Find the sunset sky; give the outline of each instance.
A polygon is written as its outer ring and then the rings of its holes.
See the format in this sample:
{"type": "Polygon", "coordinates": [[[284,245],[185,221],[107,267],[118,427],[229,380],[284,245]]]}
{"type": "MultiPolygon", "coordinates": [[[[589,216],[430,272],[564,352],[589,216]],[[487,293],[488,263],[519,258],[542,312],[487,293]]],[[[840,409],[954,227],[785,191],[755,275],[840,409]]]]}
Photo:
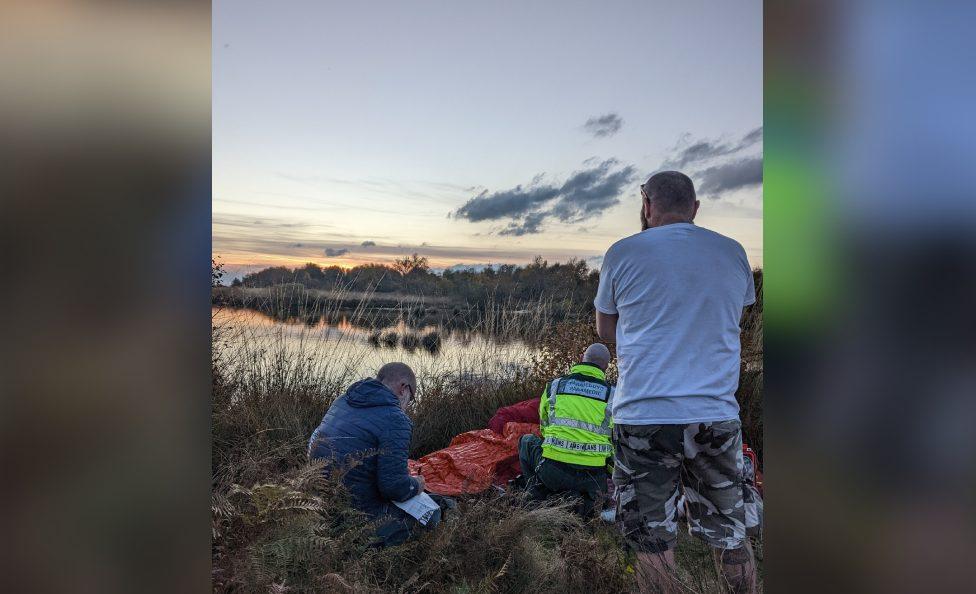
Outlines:
{"type": "Polygon", "coordinates": [[[272,265],[351,265],[389,260],[415,251],[429,258],[433,267],[528,262],[537,254],[556,262],[579,256],[598,268],[602,254],[615,240],[638,231],[639,184],[658,169],[681,169],[694,179],[702,204],[697,223],[741,241],[753,266],[762,265],[762,2],[690,2],[264,2],[216,0],[213,10],[213,247],[231,276],[272,265]]]}

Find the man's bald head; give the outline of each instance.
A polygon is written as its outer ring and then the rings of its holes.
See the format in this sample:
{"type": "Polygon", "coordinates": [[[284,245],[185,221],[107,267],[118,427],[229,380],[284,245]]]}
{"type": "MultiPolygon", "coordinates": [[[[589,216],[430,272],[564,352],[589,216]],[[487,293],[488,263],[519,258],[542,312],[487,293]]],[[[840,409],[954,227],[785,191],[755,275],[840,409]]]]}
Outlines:
{"type": "Polygon", "coordinates": [[[409,366],[401,362],[393,362],[383,365],[377,372],[377,379],[388,387],[398,387],[399,383],[404,382],[412,386],[416,384],[416,376],[409,366]]]}
{"type": "Polygon", "coordinates": [[[610,350],[603,343],[593,343],[585,351],[583,357],[583,362],[592,364],[597,366],[601,369],[605,371],[609,365],[611,358],[610,350]]]}
{"type": "Polygon", "coordinates": [[[411,393],[416,392],[416,376],[409,366],[401,362],[394,362],[383,365],[377,372],[376,378],[395,394],[399,394],[405,385],[410,387],[411,393]]]}

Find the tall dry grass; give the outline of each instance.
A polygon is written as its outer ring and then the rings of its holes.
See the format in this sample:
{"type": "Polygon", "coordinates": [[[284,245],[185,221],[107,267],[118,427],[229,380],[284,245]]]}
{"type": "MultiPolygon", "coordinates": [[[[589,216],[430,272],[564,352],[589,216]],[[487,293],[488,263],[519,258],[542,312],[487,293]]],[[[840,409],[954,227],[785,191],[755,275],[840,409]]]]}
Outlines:
{"type": "MultiPolygon", "coordinates": [[[[370,348],[333,335],[335,354],[328,362],[301,352],[312,339],[249,335],[240,329],[216,327],[214,336],[213,489],[213,574],[215,592],[337,592],[520,592],[532,587],[536,592],[581,592],[595,581],[607,585],[607,592],[624,590],[629,582],[624,552],[610,527],[583,523],[564,506],[531,506],[514,493],[463,498],[439,529],[403,546],[381,550],[369,546],[371,526],[349,506],[339,480],[324,478],[320,467],[305,460],[306,440],[328,407],[352,379],[339,354],[357,358],[357,349],[370,348]]],[[[415,423],[413,451],[418,456],[446,445],[455,433],[484,426],[497,407],[534,396],[541,384],[526,376],[498,377],[499,372],[468,360],[454,365],[449,361],[420,377],[421,395],[409,412],[415,423]]],[[[509,327],[517,322],[488,318],[494,327],[509,327]]],[[[494,360],[492,352],[483,354],[486,362],[494,360]]]]}
{"type": "MultiPolygon", "coordinates": [[[[562,504],[531,505],[512,492],[465,497],[437,530],[396,548],[376,549],[369,545],[372,528],[363,516],[350,507],[338,478],[325,478],[319,466],[306,460],[306,441],[328,407],[356,377],[353,363],[375,347],[341,333],[324,335],[309,330],[307,336],[253,335],[241,328],[218,326],[214,327],[213,372],[213,584],[216,592],[590,592],[625,592],[633,585],[632,558],[613,528],[598,521],[583,522],[562,504]]],[[[536,314],[506,314],[502,307],[478,330],[503,329],[517,334],[527,318],[543,341],[535,358],[523,370],[497,368],[497,353],[485,352],[480,358],[446,359],[420,371],[420,396],[408,411],[414,422],[413,458],[445,446],[456,433],[484,427],[497,408],[539,395],[545,382],[566,370],[595,338],[592,321],[556,324],[536,314]]],[[[691,593],[718,591],[710,556],[697,541],[682,537],[679,546],[679,578],[691,593]]],[[[758,391],[746,403],[761,402],[761,381],[750,388],[758,391]]],[[[358,314],[370,315],[365,304],[358,314]]]]}
{"type": "Polygon", "coordinates": [[[742,330],[740,336],[742,352],[739,385],[736,396],[740,406],[740,418],[742,422],[744,440],[756,451],[761,467],[763,462],[763,385],[764,380],[763,365],[764,342],[763,337],[763,269],[758,269],[753,272],[756,294],[756,302],[745,310],[741,325],[742,330]]]}

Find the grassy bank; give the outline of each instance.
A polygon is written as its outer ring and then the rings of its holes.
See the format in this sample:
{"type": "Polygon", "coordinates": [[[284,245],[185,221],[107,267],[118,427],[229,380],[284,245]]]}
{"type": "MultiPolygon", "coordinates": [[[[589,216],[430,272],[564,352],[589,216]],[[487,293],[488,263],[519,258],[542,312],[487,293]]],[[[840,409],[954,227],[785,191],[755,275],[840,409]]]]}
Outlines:
{"type": "MultiPolygon", "coordinates": [[[[559,592],[620,592],[632,587],[632,559],[614,529],[598,521],[583,522],[559,504],[531,505],[515,493],[491,493],[459,499],[459,508],[435,531],[399,547],[379,551],[368,546],[370,527],[349,505],[339,481],[323,478],[320,468],[306,461],[306,440],[332,401],[354,380],[336,360],[367,346],[336,342],[336,359],[308,357],[299,352],[277,351],[275,343],[255,346],[261,357],[237,353],[230,359],[224,342],[234,336],[225,328],[215,328],[213,371],[213,580],[217,592],[559,592]]],[[[414,421],[413,458],[443,447],[459,432],[485,427],[496,408],[539,395],[545,382],[567,369],[586,345],[595,340],[591,322],[553,324],[546,320],[541,352],[523,376],[487,377],[461,369],[424,374],[419,378],[421,396],[408,412],[414,421]]],[[[709,551],[695,540],[681,536],[679,548],[679,578],[693,593],[718,591],[709,551]]],[[[761,452],[761,361],[744,374],[740,395],[747,438],[761,452]]],[[[761,336],[761,329],[747,328],[750,337],[761,336]]]]}

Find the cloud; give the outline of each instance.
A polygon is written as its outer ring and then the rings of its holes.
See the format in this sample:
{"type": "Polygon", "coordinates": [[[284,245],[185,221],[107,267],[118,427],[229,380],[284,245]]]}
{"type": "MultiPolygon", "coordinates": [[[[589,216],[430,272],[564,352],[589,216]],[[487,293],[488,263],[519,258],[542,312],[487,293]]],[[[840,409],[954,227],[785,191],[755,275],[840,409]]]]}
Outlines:
{"type": "Polygon", "coordinates": [[[350,250],[346,248],[327,248],[323,251],[326,257],[338,257],[349,254],[350,250]]]}
{"type": "Polygon", "coordinates": [[[673,154],[668,157],[661,166],[662,169],[681,169],[692,165],[703,164],[714,159],[732,155],[749,148],[755,145],[762,140],[763,128],[761,125],[747,133],[737,142],[724,141],[716,139],[707,139],[689,143],[690,135],[685,135],[673,150],[673,154]]]}
{"type": "Polygon", "coordinates": [[[762,140],[763,136],[763,126],[759,126],[745,135],[740,143],[740,148],[745,148],[753,145],[762,140]]]}
{"type": "Polygon", "coordinates": [[[622,118],[617,113],[609,113],[604,115],[589,118],[583,126],[584,130],[591,134],[597,138],[603,138],[611,136],[617,133],[621,128],[623,124],[622,118]]]}
{"type": "Polygon", "coordinates": [[[599,217],[607,209],[619,203],[619,196],[626,184],[634,180],[637,170],[631,165],[621,167],[617,160],[609,159],[595,164],[588,160],[589,166],[575,172],[561,185],[542,183],[543,174],[536,175],[529,186],[519,185],[512,189],[491,193],[484,191],[464,204],[453,215],[473,222],[512,219],[508,226],[498,232],[501,236],[518,236],[539,233],[546,219],[553,218],[566,222],[577,222],[589,217],[599,217]]]}
{"type": "Polygon", "coordinates": [[[521,222],[511,222],[509,226],[499,232],[499,235],[506,236],[522,236],[528,234],[534,234],[540,232],[540,227],[546,216],[546,213],[541,212],[529,213],[521,222]]]}
{"type": "Polygon", "coordinates": [[[553,208],[551,213],[564,222],[576,222],[588,216],[598,216],[607,209],[619,203],[619,196],[624,186],[636,177],[636,167],[628,165],[616,171],[611,171],[619,163],[611,158],[591,168],[574,173],[560,189],[560,199],[553,208]]]}
{"type": "Polygon", "coordinates": [[[521,215],[546,202],[558,196],[558,189],[550,186],[531,187],[527,189],[519,185],[513,189],[489,194],[487,190],[482,192],[476,197],[471,199],[455,212],[455,216],[474,222],[510,217],[521,215]]]}
{"type": "MultiPolygon", "coordinates": [[[[722,198],[724,194],[742,189],[761,186],[763,179],[763,158],[762,153],[763,127],[758,126],[735,140],[707,139],[693,140],[689,134],[684,135],[661,165],[659,170],[680,169],[688,173],[695,183],[699,195],[714,199],[722,198]]],[[[753,207],[740,205],[750,212],[756,211],[753,207]]]]}
{"type": "Polygon", "coordinates": [[[763,160],[761,156],[757,156],[739,159],[705,169],[697,174],[698,180],[698,194],[716,198],[724,193],[748,187],[757,186],[763,183],[763,160]]]}
{"type": "Polygon", "coordinates": [[[361,243],[361,247],[372,247],[376,246],[376,242],[371,240],[366,240],[361,243]]]}

